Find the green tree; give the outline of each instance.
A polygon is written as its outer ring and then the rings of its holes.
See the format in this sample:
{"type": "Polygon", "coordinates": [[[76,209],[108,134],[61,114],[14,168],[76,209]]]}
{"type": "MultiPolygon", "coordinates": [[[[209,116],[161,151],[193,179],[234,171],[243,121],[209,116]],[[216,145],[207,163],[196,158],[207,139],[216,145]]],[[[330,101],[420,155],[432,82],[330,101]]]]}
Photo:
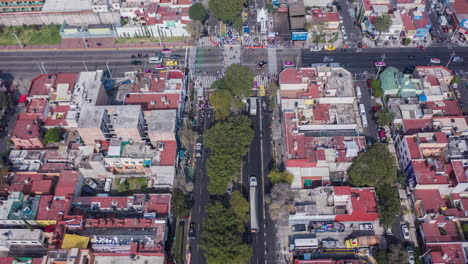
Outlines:
{"type": "Polygon", "coordinates": [[[205,146],[210,149],[211,153],[207,163],[207,174],[210,180],[208,184],[208,190],[210,194],[219,195],[225,193],[228,182],[237,178],[239,174],[240,165],[242,157],[246,154],[249,149],[249,146],[254,136],[254,132],[251,127],[251,122],[249,118],[245,116],[236,116],[230,120],[218,123],[214,126],[207,130],[205,137],[205,146]]]}
{"type": "Polygon", "coordinates": [[[372,95],[377,98],[378,98],[382,97],[384,93],[383,94],[383,89],[380,87],[376,87],[378,88],[373,88],[372,91],[372,95]]]}
{"type": "Polygon", "coordinates": [[[210,102],[215,112],[215,118],[218,120],[224,120],[228,118],[230,114],[230,109],[233,98],[232,94],[229,90],[217,89],[210,96],[210,102]]]}
{"type": "Polygon", "coordinates": [[[48,145],[50,143],[55,143],[60,141],[61,135],[61,129],[57,127],[56,127],[49,129],[45,134],[43,139],[43,143],[44,145],[48,145]]]}
{"type": "Polygon", "coordinates": [[[209,0],[209,5],[208,3],[209,8],[214,15],[223,22],[230,24],[234,23],[242,15],[243,5],[245,2],[245,0],[209,0]]]}
{"type": "Polygon", "coordinates": [[[461,78],[457,75],[455,75],[451,81],[451,85],[452,84],[456,83],[457,84],[461,82],[461,78]]]}
{"type": "Polygon", "coordinates": [[[378,143],[371,145],[367,152],[360,153],[354,160],[348,172],[351,184],[358,186],[373,186],[371,187],[389,186],[393,185],[397,179],[397,169],[395,163],[395,157],[388,151],[387,145],[378,143]]]}
{"type": "Polygon", "coordinates": [[[186,27],[185,27],[187,31],[192,37],[199,38],[201,35],[203,26],[201,22],[197,20],[192,20],[187,23],[186,27]]]}
{"type": "Polygon", "coordinates": [[[0,108],[4,109],[8,108],[12,106],[12,99],[10,93],[6,92],[1,92],[0,95],[0,108]]]}
{"type": "Polygon", "coordinates": [[[398,189],[394,186],[388,185],[386,186],[382,186],[377,189],[378,200],[379,214],[379,219],[381,224],[384,228],[388,228],[392,226],[394,222],[395,218],[401,211],[401,204],[399,198],[398,189]]]}
{"type": "Polygon", "coordinates": [[[376,255],[375,254],[375,259],[378,264],[387,264],[387,253],[385,248],[377,248],[376,255]]]}
{"type": "Polygon", "coordinates": [[[408,255],[406,250],[402,247],[398,245],[394,244],[391,244],[389,250],[389,251],[387,254],[387,263],[390,264],[396,264],[407,263],[408,259],[408,255]]]}
{"type": "Polygon", "coordinates": [[[241,191],[234,191],[231,196],[230,201],[232,211],[236,214],[238,222],[238,231],[242,233],[243,232],[245,231],[245,226],[249,219],[249,202],[244,198],[240,192],[241,191]]]}
{"type": "Polygon", "coordinates": [[[172,201],[174,215],[177,217],[184,217],[189,215],[191,210],[192,204],[190,200],[188,198],[182,191],[178,189],[174,189],[172,196],[171,203],[172,201]]]}
{"type": "Polygon", "coordinates": [[[379,126],[388,126],[392,123],[394,116],[394,114],[388,111],[381,111],[377,113],[377,122],[379,126]]]}
{"type": "Polygon", "coordinates": [[[238,64],[232,64],[226,69],[222,87],[229,90],[234,97],[244,98],[250,94],[254,79],[254,73],[249,67],[238,64]]]}
{"type": "Polygon", "coordinates": [[[391,26],[392,26],[392,22],[391,18],[388,14],[384,14],[376,18],[375,25],[374,23],[375,28],[379,33],[377,41],[379,40],[382,33],[383,32],[388,32],[391,26]]]}
{"type": "Polygon", "coordinates": [[[203,222],[203,229],[201,237],[201,248],[204,249],[204,253],[208,264],[232,264],[247,263],[252,254],[251,248],[247,245],[242,243],[241,233],[238,230],[238,224],[237,215],[231,210],[225,207],[220,202],[216,202],[207,206],[206,216],[203,222]]]}
{"type": "Polygon", "coordinates": [[[405,44],[406,46],[410,44],[412,40],[410,39],[412,38],[405,38],[404,42],[404,46],[405,44]]]}
{"type": "Polygon", "coordinates": [[[189,16],[191,20],[205,21],[205,20],[207,16],[207,11],[204,6],[200,3],[194,3],[189,9],[189,16]]]}
{"type": "Polygon", "coordinates": [[[118,184],[118,188],[117,188],[119,192],[127,192],[129,189],[129,184],[127,180],[123,181],[125,182],[121,182],[118,184]]]}
{"type": "Polygon", "coordinates": [[[291,173],[286,170],[281,172],[276,168],[275,168],[271,170],[268,176],[269,176],[270,180],[273,184],[279,183],[281,182],[291,184],[294,178],[294,177],[291,173]]]}

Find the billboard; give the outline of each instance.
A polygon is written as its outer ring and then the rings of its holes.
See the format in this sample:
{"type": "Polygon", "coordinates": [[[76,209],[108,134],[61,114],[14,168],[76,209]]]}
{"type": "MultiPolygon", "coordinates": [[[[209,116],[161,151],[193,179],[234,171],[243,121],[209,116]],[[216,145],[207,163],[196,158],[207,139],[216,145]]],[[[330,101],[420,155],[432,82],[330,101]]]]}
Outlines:
{"type": "Polygon", "coordinates": [[[307,32],[292,32],[292,40],[299,41],[303,41],[307,40],[308,34],[307,32]]]}

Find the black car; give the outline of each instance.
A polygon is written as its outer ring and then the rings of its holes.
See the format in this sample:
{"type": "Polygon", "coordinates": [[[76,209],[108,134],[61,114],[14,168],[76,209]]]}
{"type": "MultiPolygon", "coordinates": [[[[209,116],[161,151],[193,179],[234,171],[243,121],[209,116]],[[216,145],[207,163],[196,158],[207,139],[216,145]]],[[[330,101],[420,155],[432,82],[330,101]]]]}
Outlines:
{"type": "Polygon", "coordinates": [[[134,65],[141,65],[142,63],[142,61],[138,60],[135,60],[131,61],[131,64],[134,65]]]}
{"type": "Polygon", "coordinates": [[[415,66],[407,66],[404,71],[404,74],[413,74],[414,70],[415,70],[415,66]]]}
{"type": "Polygon", "coordinates": [[[306,231],[306,225],[304,224],[297,224],[292,226],[292,231],[298,232],[302,231],[306,231]]]}
{"type": "Polygon", "coordinates": [[[195,233],[195,223],[191,222],[193,223],[190,223],[189,230],[189,238],[191,239],[195,239],[196,234],[195,233]]]}
{"type": "Polygon", "coordinates": [[[95,44],[98,46],[102,46],[102,43],[99,42],[95,44]]]}
{"type": "Polygon", "coordinates": [[[173,54],[169,57],[174,60],[178,60],[181,59],[181,56],[177,54],[173,54]]]}

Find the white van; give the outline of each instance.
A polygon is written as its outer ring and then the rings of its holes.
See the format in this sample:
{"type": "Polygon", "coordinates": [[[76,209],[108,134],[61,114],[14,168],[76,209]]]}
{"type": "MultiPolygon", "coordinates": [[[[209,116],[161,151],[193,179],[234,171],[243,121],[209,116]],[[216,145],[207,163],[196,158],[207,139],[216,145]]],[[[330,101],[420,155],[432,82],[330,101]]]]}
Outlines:
{"type": "Polygon", "coordinates": [[[366,114],[365,108],[363,104],[359,104],[359,107],[361,116],[365,116],[366,114]]]}
{"type": "Polygon", "coordinates": [[[363,115],[362,116],[362,123],[363,127],[367,127],[368,125],[367,118],[365,114],[363,115]]]}
{"type": "Polygon", "coordinates": [[[162,62],[162,58],[158,57],[150,57],[149,59],[149,63],[155,63],[153,64],[157,63],[161,63],[162,62]]]}
{"type": "Polygon", "coordinates": [[[354,87],[356,88],[356,97],[359,99],[361,99],[362,95],[361,90],[359,86],[354,87]]]}

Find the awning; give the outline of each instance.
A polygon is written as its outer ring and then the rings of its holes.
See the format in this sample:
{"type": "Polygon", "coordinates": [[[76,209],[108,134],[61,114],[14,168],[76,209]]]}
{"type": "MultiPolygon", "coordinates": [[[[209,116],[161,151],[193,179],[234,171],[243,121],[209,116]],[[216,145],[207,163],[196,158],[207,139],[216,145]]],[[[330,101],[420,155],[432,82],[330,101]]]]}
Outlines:
{"type": "Polygon", "coordinates": [[[313,181],[311,180],[304,180],[304,187],[312,187],[313,183],[313,181]]]}

